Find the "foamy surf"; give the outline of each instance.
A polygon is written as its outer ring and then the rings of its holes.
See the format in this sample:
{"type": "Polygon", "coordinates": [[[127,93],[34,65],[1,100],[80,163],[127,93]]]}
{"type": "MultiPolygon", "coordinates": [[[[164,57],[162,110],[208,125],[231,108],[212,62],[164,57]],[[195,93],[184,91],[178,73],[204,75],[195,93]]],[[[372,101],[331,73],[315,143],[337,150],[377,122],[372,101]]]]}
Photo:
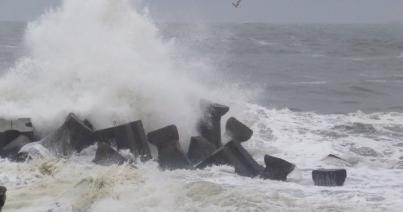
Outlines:
{"type": "Polygon", "coordinates": [[[156,162],[140,163],[137,168],[127,165],[106,167],[95,165],[91,162],[96,147],[91,147],[67,160],[46,158],[34,160],[26,163],[13,163],[2,159],[1,164],[0,182],[9,187],[8,200],[4,211],[109,211],[113,210],[130,211],[297,211],[310,211],[398,211],[402,207],[403,189],[401,182],[403,171],[398,165],[402,158],[403,145],[400,139],[403,133],[403,115],[398,113],[379,113],[373,114],[355,113],[344,115],[322,115],[305,112],[294,112],[287,110],[271,110],[255,105],[249,105],[245,109],[241,119],[253,127],[255,134],[244,146],[262,165],[264,153],[284,158],[296,164],[297,168],[289,177],[289,182],[282,182],[235,176],[233,168],[225,166],[208,168],[204,170],[190,170],[160,171],[156,162]],[[344,187],[314,187],[311,177],[311,170],[317,168],[347,168],[348,176],[344,187]],[[347,160],[349,165],[322,159],[329,154],[335,154],[347,160]],[[375,151],[377,155],[365,155],[353,148],[368,147],[375,151]],[[361,123],[370,125],[374,128],[362,128],[351,123],[361,123]]]}

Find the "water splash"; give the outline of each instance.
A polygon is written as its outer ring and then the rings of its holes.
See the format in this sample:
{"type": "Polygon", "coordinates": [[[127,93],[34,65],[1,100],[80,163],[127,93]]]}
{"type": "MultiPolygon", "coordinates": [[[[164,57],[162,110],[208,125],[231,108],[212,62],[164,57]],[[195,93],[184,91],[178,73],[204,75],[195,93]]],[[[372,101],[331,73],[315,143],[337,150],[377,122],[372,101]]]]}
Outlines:
{"type": "MultiPolygon", "coordinates": [[[[38,20],[29,24],[26,31],[25,40],[28,56],[21,58],[8,74],[0,78],[0,117],[9,118],[27,116],[32,118],[35,126],[42,132],[55,129],[69,112],[74,112],[82,117],[89,118],[97,128],[139,119],[144,120],[146,129],[155,129],[171,123],[178,124],[182,134],[191,134],[199,115],[198,102],[200,98],[216,99],[217,95],[197,80],[194,73],[198,70],[188,70],[178,67],[172,57],[174,50],[172,42],[165,42],[159,37],[158,30],[149,18],[138,11],[126,0],[72,0],[63,2],[62,7],[48,11],[38,20]]],[[[226,101],[220,97],[221,102],[226,101]]]]}

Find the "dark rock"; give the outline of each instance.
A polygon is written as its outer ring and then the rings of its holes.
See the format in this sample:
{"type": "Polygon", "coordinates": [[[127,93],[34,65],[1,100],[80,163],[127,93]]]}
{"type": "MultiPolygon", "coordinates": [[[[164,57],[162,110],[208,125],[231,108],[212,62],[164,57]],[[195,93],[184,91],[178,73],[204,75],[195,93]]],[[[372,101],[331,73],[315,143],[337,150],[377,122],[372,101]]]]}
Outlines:
{"type": "Polygon", "coordinates": [[[126,159],[115,150],[107,144],[105,143],[99,143],[98,146],[95,157],[96,158],[92,161],[95,163],[99,165],[111,165],[116,164],[120,165],[127,161],[126,159]]]}
{"type": "Polygon", "coordinates": [[[226,146],[222,146],[224,147],[221,147],[214,152],[207,158],[201,162],[197,164],[196,163],[196,168],[203,169],[206,167],[216,165],[214,166],[225,165],[233,166],[230,160],[231,157],[227,155],[231,155],[232,154],[231,151],[226,148],[226,146]]]}
{"type": "Polygon", "coordinates": [[[262,172],[263,171],[263,167],[256,162],[250,154],[246,151],[241,144],[237,142],[232,141],[224,145],[232,152],[231,157],[229,157],[232,164],[235,168],[235,172],[240,175],[243,176],[247,176],[252,177],[256,176],[262,172]]]}
{"type": "Polygon", "coordinates": [[[217,150],[209,157],[200,163],[195,166],[198,168],[204,168],[208,166],[217,165],[229,165],[234,167],[236,173],[242,176],[254,177],[258,175],[262,172],[264,168],[256,162],[253,158],[242,146],[239,142],[235,141],[230,141],[225,145],[217,150]]]}
{"type": "Polygon", "coordinates": [[[156,130],[152,132],[148,133],[148,139],[151,143],[157,147],[158,151],[158,158],[159,166],[163,169],[171,169],[171,170],[175,169],[190,168],[190,163],[188,159],[185,155],[180,146],[179,141],[179,136],[177,128],[174,124],[166,127],[156,130]]]}
{"type": "Polygon", "coordinates": [[[150,142],[151,143],[156,146],[170,145],[173,143],[174,143],[179,146],[179,142],[175,142],[179,140],[179,134],[176,126],[174,125],[170,125],[163,128],[150,132],[147,136],[150,142]]]}
{"type": "Polygon", "coordinates": [[[245,125],[233,117],[232,117],[227,120],[225,128],[226,128],[226,134],[232,138],[232,140],[240,142],[243,142],[249,140],[253,134],[253,131],[245,125]]]}
{"type": "Polygon", "coordinates": [[[0,119],[0,149],[4,147],[4,146],[8,144],[8,140],[10,139],[6,139],[5,133],[9,130],[11,129],[11,121],[6,120],[4,119],[0,119]]]}
{"type": "Polygon", "coordinates": [[[87,119],[86,118],[83,122],[84,124],[92,130],[94,130],[93,124],[87,119]]]}
{"type": "Polygon", "coordinates": [[[32,140],[33,140],[33,126],[30,118],[19,118],[21,119],[13,120],[12,121],[12,129],[18,131],[19,133],[24,135],[28,137],[32,140]]]}
{"type": "Polygon", "coordinates": [[[129,149],[133,153],[135,157],[140,157],[141,160],[144,161],[151,159],[151,153],[147,141],[145,133],[143,126],[142,121],[138,120],[133,122],[118,126],[110,128],[99,130],[93,133],[92,139],[99,142],[115,142],[117,146],[118,150],[123,149],[129,149]]]}
{"type": "Polygon", "coordinates": [[[197,136],[199,137],[191,137],[191,139],[189,149],[187,155],[192,164],[195,164],[200,162],[205,159],[213,153],[216,149],[214,145],[212,144],[207,140],[201,136],[197,136]]]}
{"type": "Polygon", "coordinates": [[[315,185],[320,186],[342,186],[344,183],[347,176],[346,170],[344,169],[318,169],[320,170],[316,170],[312,171],[312,178],[314,182],[315,185]]]}
{"type": "Polygon", "coordinates": [[[218,104],[209,102],[205,100],[201,100],[201,108],[203,112],[203,116],[199,122],[197,128],[199,133],[205,138],[209,141],[218,149],[221,145],[222,147],[221,138],[221,117],[226,114],[229,110],[228,106],[218,104]]]}
{"type": "Polygon", "coordinates": [[[74,151],[78,151],[78,152],[92,144],[91,136],[94,131],[88,127],[85,123],[78,118],[74,113],[70,113],[62,126],[41,141],[42,145],[57,155],[63,156],[67,156],[71,155],[74,151]]]}
{"type": "Polygon", "coordinates": [[[266,166],[265,170],[262,172],[261,176],[262,178],[267,179],[285,181],[287,180],[287,176],[295,169],[295,165],[287,161],[280,158],[275,157],[267,155],[265,155],[264,159],[266,166]]]}
{"type": "Polygon", "coordinates": [[[0,149],[2,148],[18,137],[20,135],[24,135],[28,137],[29,139],[33,140],[34,136],[34,131],[33,126],[30,119],[28,118],[22,118],[20,119],[14,120],[10,120],[0,119],[0,149]]]}
{"type": "Polygon", "coordinates": [[[25,145],[31,142],[31,141],[28,137],[24,135],[21,135],[19,136],[11,142],[1,149],[0,154],[1,157],[6,157],[12,160],[17,160],[17,156],[20,149],[25,145]]]}
{"type": "Polygon", "coordinates": [[[6,200],[6,194],[7,190],[6,187],[2,186],[0,186],[0,212],[1,212],[6,200]]]}

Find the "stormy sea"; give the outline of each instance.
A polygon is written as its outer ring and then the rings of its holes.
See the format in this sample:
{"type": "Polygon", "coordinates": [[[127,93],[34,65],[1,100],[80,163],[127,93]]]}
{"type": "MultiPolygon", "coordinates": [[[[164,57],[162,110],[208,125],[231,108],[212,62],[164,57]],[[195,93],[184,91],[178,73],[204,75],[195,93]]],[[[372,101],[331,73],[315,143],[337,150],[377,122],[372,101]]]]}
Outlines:
{"type": "MultiPolygon", "coordinates": [[[[230,106],[230,111],[223,117],[222,125],[230,117],[235,117],[253,130],[253,137],[241,145],[264,167],[264,155],[271,155],[292,162],[296,167],[288,176],[287,182],[239,176],[230,165],[213,166],[202,169],[161,170],[155,160],[119,165],[103,166],[92,163],[97,146],[93,145],[67,158],[56,157],[52,152],[38,149],[42,156],[23,162],[16,162],[0,157],[0,185],[7,187],[7,197],[3,212],[128,211],[365,211],[402,211],[403,204],[403,24],[285,24],[243,23],[157,23],[145,9],[135,7],[124,0],[64,1],[61,7],[48,10],[36,20],[28,23],[16,22],[0,22],[0,119],[31,118],[37,137],[44,137],[62,125],[66,116],[73,111],[79,118],[89,120],[96,130],[142,119],[146,133],[171,124],[178,126],[181,148],[187,153],[190,137],[198,134],[196,126],[200,116],[199,100],[204,99],[230,106]],[[331,187],[315,186],[311,174],[312,170],[337,168],[346,169],[347,177],[343,186],[331,187]],[[326,157],[331,154],[340,158],[326,157]]],[[[151,144],[152,155],[156,157],[156,150],[151,144]]]]}

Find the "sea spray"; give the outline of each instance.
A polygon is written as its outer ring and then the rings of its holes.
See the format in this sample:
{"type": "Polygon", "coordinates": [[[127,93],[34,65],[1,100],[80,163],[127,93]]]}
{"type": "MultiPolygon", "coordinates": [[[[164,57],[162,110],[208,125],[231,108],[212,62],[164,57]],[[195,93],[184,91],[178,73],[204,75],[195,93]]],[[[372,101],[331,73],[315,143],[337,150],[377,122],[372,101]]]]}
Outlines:
{"type": "Polygon", "coordinates": [[[143,119],[146,130],[152,130],[172,123],[177,124],[181,134],[188,136],[194,133],[194,127],[199,115],[199,98],[219,99],[222,103],[227,101],[222,93],[226,93],[228,98],[234,100],[224,88],[216,92],[199,82],[193,73],[198,70],[188,70],[176,65],[178,61],[173,60],[174,49],[172,42],[165,42],[160,39],[157,28],[147,16],[140,13],[126,0],[71,0],[63,2],[61,7],[50,10],[37,20],[28,25],[24,41],[28,52],[26,57],[20,59],[8,73],[0,79],[0,118],[31,117],[37,129],[45,134],[59,126],[69,112],[73,112],[93,122],[96,128],[104,127],[139,119],[143,119]]]}

